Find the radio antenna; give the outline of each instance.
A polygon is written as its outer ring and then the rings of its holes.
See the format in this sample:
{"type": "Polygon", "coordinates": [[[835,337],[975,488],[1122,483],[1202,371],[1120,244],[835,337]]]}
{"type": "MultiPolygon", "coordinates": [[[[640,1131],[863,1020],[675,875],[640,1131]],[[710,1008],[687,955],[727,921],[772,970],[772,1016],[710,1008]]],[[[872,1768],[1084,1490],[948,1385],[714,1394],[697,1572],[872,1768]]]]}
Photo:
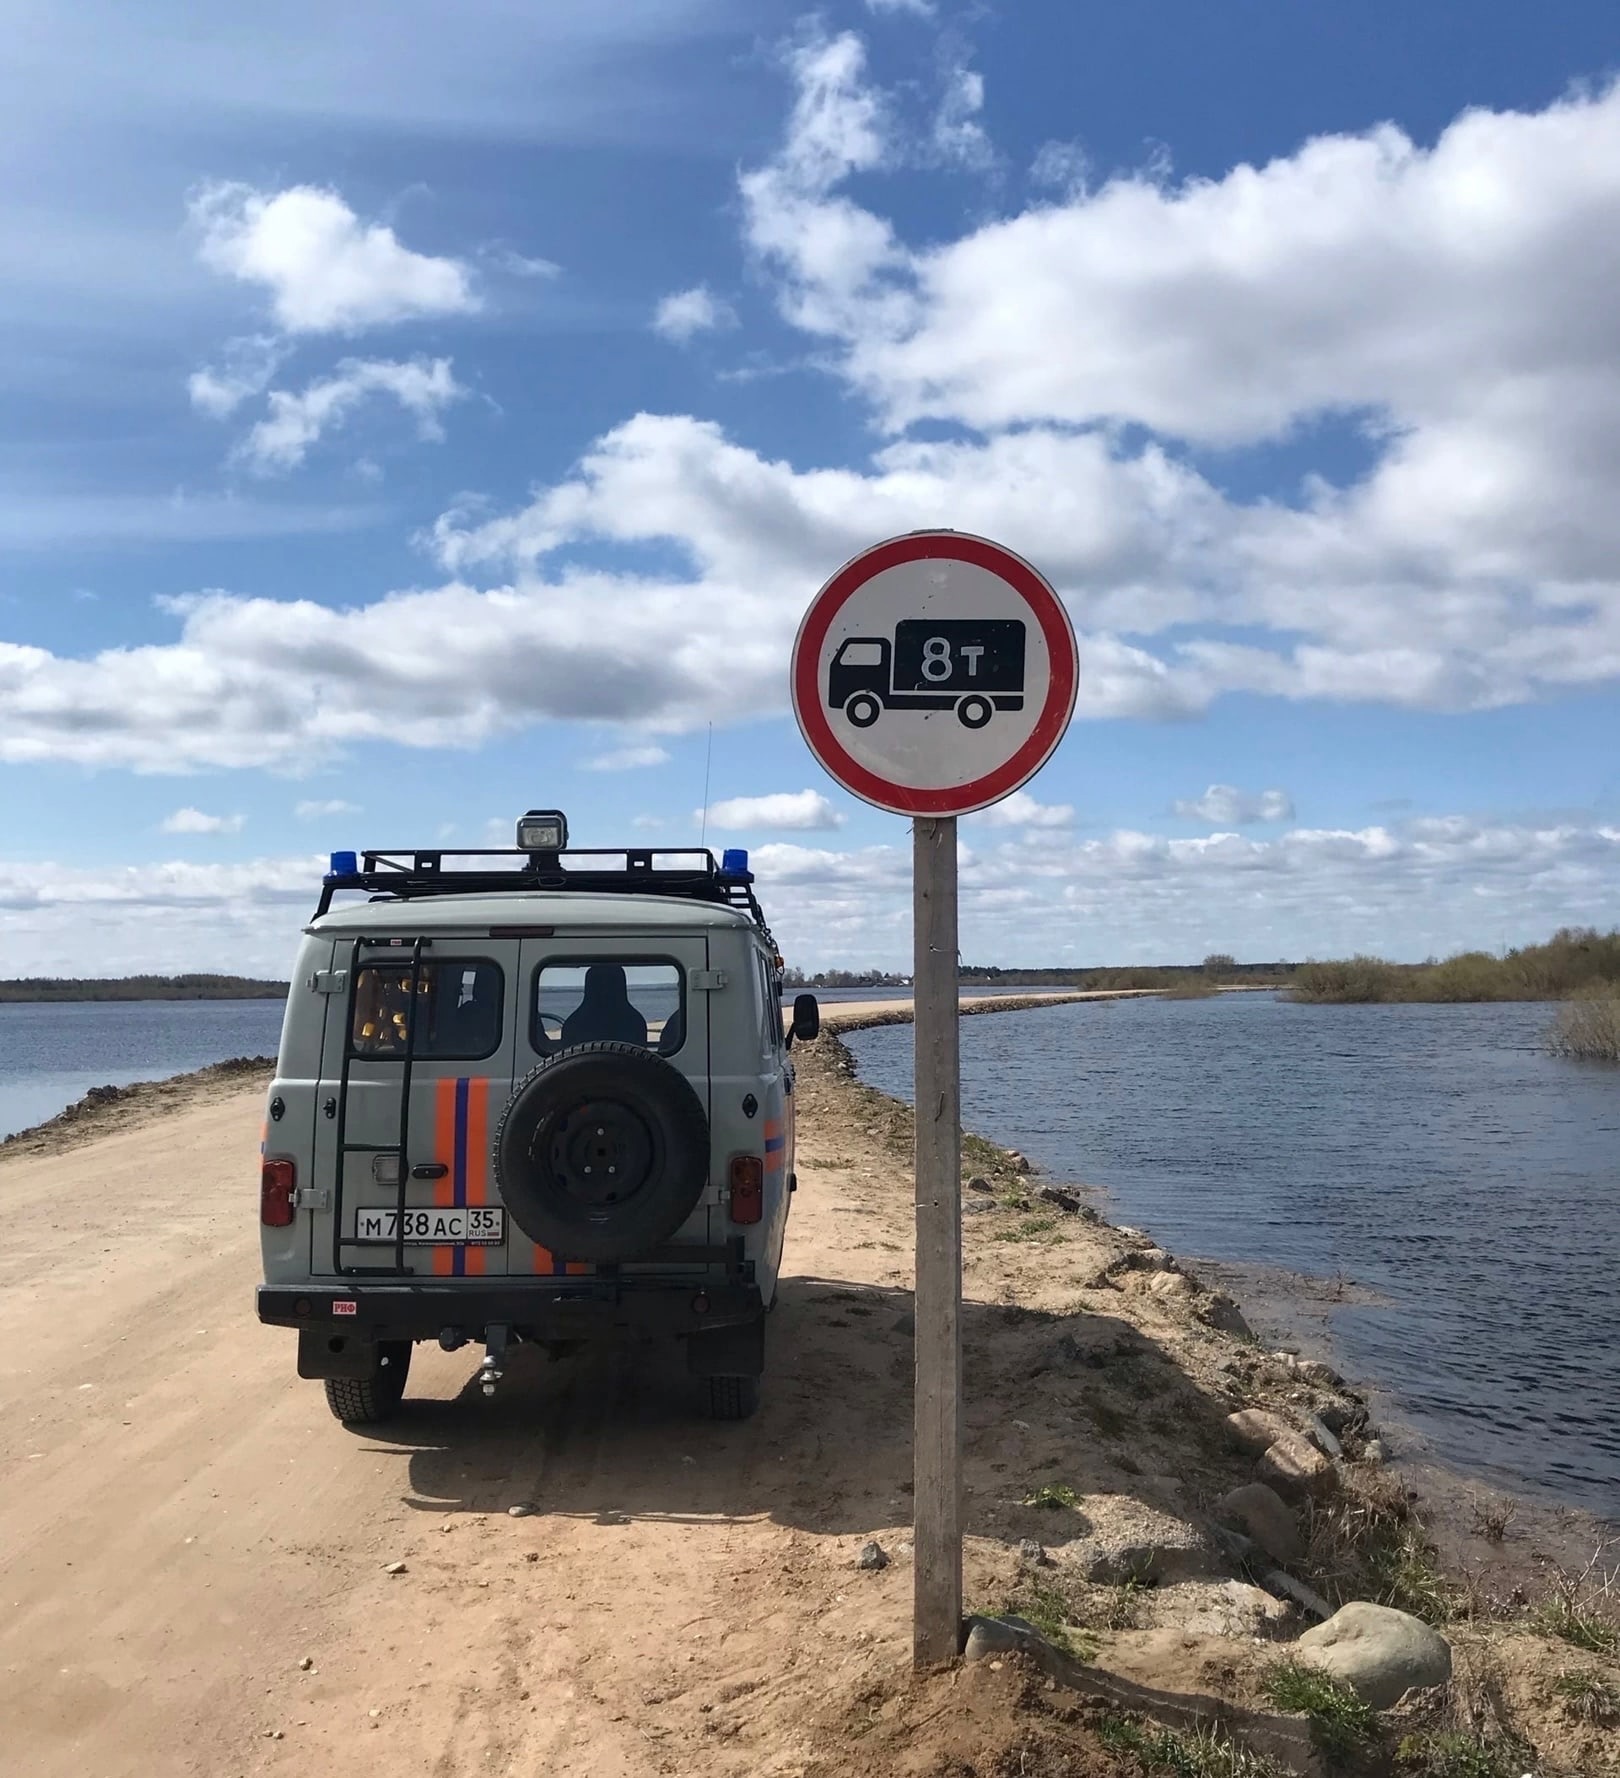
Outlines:
{"type": "Polygon", "coordinates": [[[706,846],[706,830],[709,807],[712,758],[713,721],[708,724],[702,813],[701,818],[700,846],[706,846]]]}

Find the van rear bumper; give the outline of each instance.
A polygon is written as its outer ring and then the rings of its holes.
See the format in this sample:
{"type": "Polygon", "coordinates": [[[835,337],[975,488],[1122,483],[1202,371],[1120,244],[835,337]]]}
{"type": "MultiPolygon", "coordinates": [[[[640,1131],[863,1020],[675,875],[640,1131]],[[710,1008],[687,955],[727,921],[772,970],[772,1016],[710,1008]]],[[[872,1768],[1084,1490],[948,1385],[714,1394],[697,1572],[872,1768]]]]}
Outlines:
{"type": "Polygon", "coordinates": [[[677,1337],[757,1322],[765,1311],[759,1289],[753,1284],[639,1276],[628,1278],[539,1278],[517,1282],[490,1281],[480,1285],[359,1280],[342,1285],[260,1286],[257,1292],[258,1318],[263,1324],[356,1337],[363,1342],[436,1339],[448,1331],[479,1341],[489,1327],[500,1326],[523,1338],[540,1341],[592,1340],[630,1331],[677,1337]]]}

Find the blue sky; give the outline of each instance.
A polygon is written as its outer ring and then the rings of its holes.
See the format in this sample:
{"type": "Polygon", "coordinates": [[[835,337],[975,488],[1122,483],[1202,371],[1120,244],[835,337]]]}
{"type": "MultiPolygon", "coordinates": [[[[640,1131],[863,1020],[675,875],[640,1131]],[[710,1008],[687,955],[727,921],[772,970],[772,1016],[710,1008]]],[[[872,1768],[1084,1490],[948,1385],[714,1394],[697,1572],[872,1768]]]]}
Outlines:
{"type": "Polygon", "coordinates": [[[890,532],[942,523],[995,536],[1037,562],[1066,598],[1082,645],[1077,721],[1030,791],[963,828],[964,953],[1003,962],[1301,956],[1368,947],[1396,957],[1533,940],[1563,922],[1614,924],[1620,880],[1620,304],[1620,22],[1601,4],[1025,6],[853,0],[811,12],[766,0],[287,5],[258,20],[233,7],[81,1],[16,10],[0,90],[10,135],[0,254],[0,974],[280,966],[331,846],[501,840],[530,803],[567,806],[581,844],[696,840],[711,749],[708,837],[751,846],[793,962],[903,965],[908,951],[907,832],[824,779],[787,714],[787,651],[806,600],[842,559],[890,532]]]}

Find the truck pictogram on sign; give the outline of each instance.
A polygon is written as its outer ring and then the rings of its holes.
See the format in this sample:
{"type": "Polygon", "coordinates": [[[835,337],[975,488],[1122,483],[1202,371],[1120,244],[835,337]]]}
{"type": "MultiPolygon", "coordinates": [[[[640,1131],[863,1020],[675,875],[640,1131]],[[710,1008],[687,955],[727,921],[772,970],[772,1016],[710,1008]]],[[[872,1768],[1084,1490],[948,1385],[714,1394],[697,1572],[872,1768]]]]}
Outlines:
{"type": "Polygon", "coordinates": [[[857,728],[870,728],[885,710],[953,711],[969,730],[985,728],[996,711],[1018,711],[1024,707],[1026,624],[1018,619],[905,619],[897,624],[894,637],[851,637],[843,642],[829,666],[828,704],[857,728]]]}

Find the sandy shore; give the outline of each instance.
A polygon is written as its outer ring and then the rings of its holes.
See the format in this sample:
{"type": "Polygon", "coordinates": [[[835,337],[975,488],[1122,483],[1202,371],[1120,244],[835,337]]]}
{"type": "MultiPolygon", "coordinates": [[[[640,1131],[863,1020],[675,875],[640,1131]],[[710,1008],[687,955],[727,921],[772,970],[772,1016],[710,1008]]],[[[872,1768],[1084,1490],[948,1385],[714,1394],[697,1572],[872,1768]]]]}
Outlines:
{"type": "MultiPolygon", "coordinates": [[[[919,1682],[909,1676],[910,1111],[859,1083],[833,1029],[897,1015],[882,1003],[827,1007],[828,1035],[800,1058],[799,1177],[761,1414],[737,1427],[698,1421],[677,1355],[597,1353],[555,1366],[521,1350],[494,1402],[471,1388],[478,1355],[418,1347],[405,1412],[373,1436],[348,1434],[328,1417],[319,1387],[296,1380],[291,1337],[257,1326],[254,1191],[263,1078],[193,1080],[124,1107],[127,1116],[0,1149],[0,1599],[0,1766],[36,1777],[305,1772],[312,1764],[453,1778],[497,1771],[710,1778],[1020,1769],[1011,1748],[1057,1748],[1075,1775],[1125,1770],[1097,1749],[1092,1724],[1008,1667],[919,1682]],[[890,1560],[874,1573],[854,1565],[871,1538],[890,1560]]],[[[1357,1396],[1257,1349],[1230,1301],[1064,1193],[1050,1198],[998,1148],[970,1139],[965,1246],[969,1604],[1045,1616],[1112,1672],[1153,1684],[1197,1682],[1253,1703],[1262,1665],[1310,1619],[1258,1586],[1212,1527],[1212,1503],[1253,1471],[1223,1429],[1236,1407],[1332,1414],[1348,1452],[1330,1505],[1300,1509],[1299,1575],[1321,1591],[1367,1594],[1339,1507],[1409,1533],[1401,1489],[1356,1456],[1370,1431],[1357,1396]],[[1052,1558],[1032,1567],[1023,1539],[1052,1558]]],[[[1511,1526],[1504,1547],[1476,1537],[1471,1617],[1447,1621],[1459,1682],[1433,1709],[1473,1723],[1487,1707],[1542,1751],[1537,1773],[1620,1771],[1615,1736],[1568,1713],[1554,1687],[1572,1665],[1620,1678],[1616,1664],[1531,1632],[1524,1607],[1491,1598],[1490,1561],[1520,1536],[1511,1526]]]]}

